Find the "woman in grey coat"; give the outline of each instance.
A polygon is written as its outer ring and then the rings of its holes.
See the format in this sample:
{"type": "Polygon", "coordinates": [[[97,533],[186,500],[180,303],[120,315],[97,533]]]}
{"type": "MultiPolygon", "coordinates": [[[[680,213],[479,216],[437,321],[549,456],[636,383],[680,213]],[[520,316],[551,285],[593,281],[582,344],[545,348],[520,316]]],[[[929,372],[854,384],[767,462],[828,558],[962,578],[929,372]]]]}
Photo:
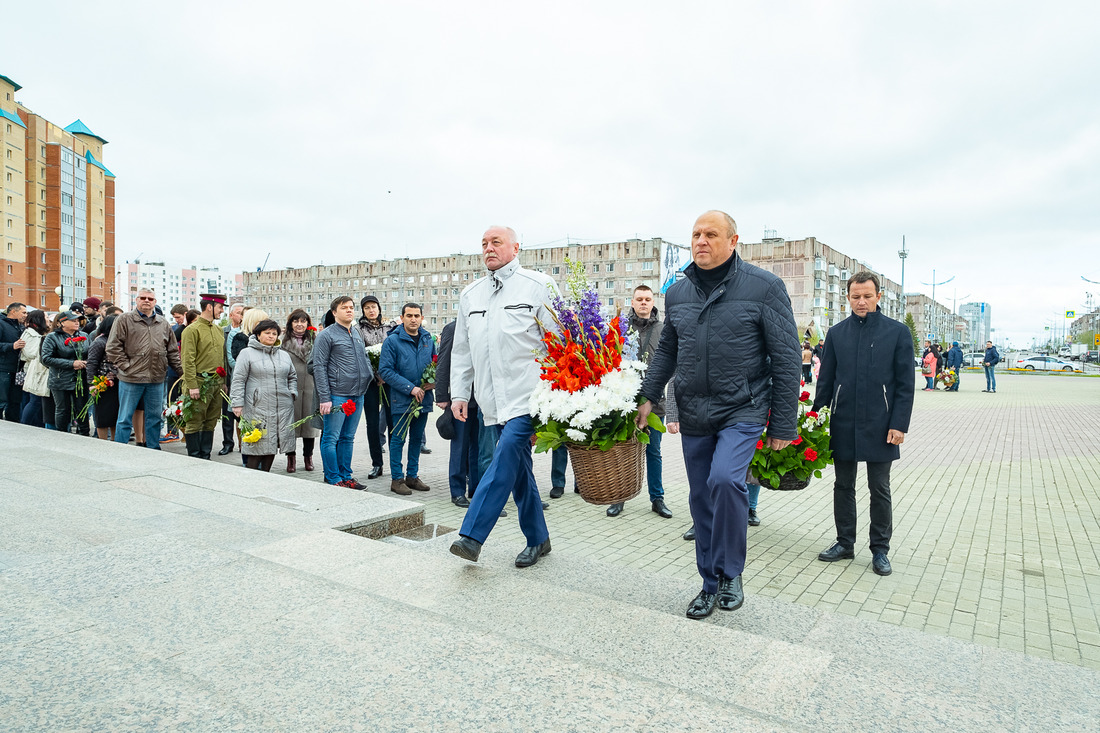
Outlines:
{"type": "Polygon", "coordinates": [[[263,435],[258,441],[248,442],[242,432],[242,449],[248,468],[269,471],[277,453],[293,451],[295,446],[294,430],[291,426],[294,421],[294,403],[298,393],[297,373],[290,356],[279,345],[278,339],[280,331],[278,324],[268,319],[259,322],[253,330],[247,348],[240,352],[235,363],[230,399],[231,408],[237,417],[254,422],[262,422],[263,435]]]}
{"type": "MultiPolygon", "coordinates": [[[[301,309],[296,309],[289,316],[281,348],[290,356],[296,371],[299,397],[295,402],[294,415],[295,423],[312,415],[317,408],[313,375],[308,371],[308,364],[312,351],[316,331],[307,312],[301,309]]],[[[312,460],[316,439],[321,432],[315,421],[311,420],[298,427],[295,431],[295,438],[302,438],[304,469],[309,472],[314,469],[312,460]]],[[[296,452],[293,444],[287,452],[287,473],[296,472],[296,452]]]]}

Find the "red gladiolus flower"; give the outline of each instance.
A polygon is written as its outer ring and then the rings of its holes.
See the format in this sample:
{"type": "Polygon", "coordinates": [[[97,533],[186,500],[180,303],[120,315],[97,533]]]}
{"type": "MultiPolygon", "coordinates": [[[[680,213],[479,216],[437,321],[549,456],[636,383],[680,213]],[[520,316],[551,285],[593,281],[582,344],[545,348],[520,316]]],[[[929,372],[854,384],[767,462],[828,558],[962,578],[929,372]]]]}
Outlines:
{"type": "Polygon", "coordinates": [[[792,441],[792,445],[796,446],[802,444],[803,440],[801,436],[796,436],[796,438],[792,441]]]}
{"type": "Polygon", "coordinates": [[[809,417],[816,420],[819,416],[817,412],[815,411],[809,411],[805,414],[809,417]]]}
{"type": "Polygon", "coordinates": [[[354,401],[349,399],[341,406],[341,410],[343,411],[345,415],[350,417],[355,413],[356,409],[356,405],[354,401]]]}
{"type": "Polygon", "coordinates": [[[807,448],[803,454],[805,458],[809,461],[815,461],[818,457],[818,453],[811,448],[807,448]]]}
{"type": "Polygon", "coordinates": [[[757,444],[756,445],[756,449],[759,450],[763,448],[764,447],[764,443],[762,440],[758,440],[757,444]]]}
{"type": "Polygon", "coordinates": [[[803,391],[800,396],[800,401],[808,401],[810,397],[810,395],[808,391],[803,391]]]}
{"type": "Polygon", "coordinates": [[[218,377],[222,377],[222,378],[226,377],[226,371],[223,367],[219,367],[215,369],[215,373],[218,377]]]}

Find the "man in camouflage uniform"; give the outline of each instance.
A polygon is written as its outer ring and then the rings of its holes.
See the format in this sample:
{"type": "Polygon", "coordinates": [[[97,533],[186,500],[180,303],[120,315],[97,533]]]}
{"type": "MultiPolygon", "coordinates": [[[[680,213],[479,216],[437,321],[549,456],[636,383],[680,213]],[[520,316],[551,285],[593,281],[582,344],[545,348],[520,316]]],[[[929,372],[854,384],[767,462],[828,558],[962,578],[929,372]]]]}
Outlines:
{"type": "Polygon", "coordinates": [[[181,345],[184,389],[188,391],[191,401],[191,414],[184,427],[188,456],[210,460],[215,428],[221,418],[222,391],[224,384],[224,376],[214,376],[214,386],[203,399],[201,388],[204,381],[219,369],[224,373],[226,362],[225,337],[221,327],[215,323],[221,316],[227,301],[222,294],[201,294],[200,299],[201,314],[182,333],[181,345]]]}

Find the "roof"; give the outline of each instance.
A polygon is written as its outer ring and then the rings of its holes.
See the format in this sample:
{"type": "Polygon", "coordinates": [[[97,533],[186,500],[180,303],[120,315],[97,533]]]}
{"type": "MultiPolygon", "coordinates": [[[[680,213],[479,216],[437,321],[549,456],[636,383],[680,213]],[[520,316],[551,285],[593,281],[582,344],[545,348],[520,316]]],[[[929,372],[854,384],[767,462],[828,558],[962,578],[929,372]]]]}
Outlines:
{"type": "Polygon", "coordinates": [[[108,144],[108,141],[92,132],[79,118],[64,129],[71,134],[76,135],[85,135],[96,139],[104,144],[108,144]]]}
{"type": "Polygon", "coordinates": [[[94,157],[90,151],[86,151],[85,158],[88,163],[101,169],[106,176],[115,177],[113,173],[94,157]]]}
{"type": "Polygon", "coordinates": [[[22,87],[17,83],[13,80],[6,76],[0,74],[0,80],[7,82],[13,86],[15,91],[19,91],[22,87]]]}
{"type": "Polygon", "coordinates": [[[25,129],[26,125],[22,121],[18,114],[0,109],[0,117],[7,119],[19,125],[25,129]]]}

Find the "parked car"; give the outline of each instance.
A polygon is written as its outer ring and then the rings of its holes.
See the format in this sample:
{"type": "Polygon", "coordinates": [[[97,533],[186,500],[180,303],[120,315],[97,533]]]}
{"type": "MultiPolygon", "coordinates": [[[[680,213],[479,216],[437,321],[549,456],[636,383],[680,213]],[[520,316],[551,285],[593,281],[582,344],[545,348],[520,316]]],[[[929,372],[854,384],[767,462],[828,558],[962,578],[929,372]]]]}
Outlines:
{"type": "Polygon", "coordinates": [[[969,367],[979,367],[983,366],[985,354],[984,352],[970,352],[963,355],[963,365],[969,367]]]}
{"type": "Polygon", "coordinates": [[[1071,372],[1076,371],[1081,371],[1080,367],[1075,366],[1071,363],[1060,358],[1048,356],[1036,356],[1025,359],[1017,359],[1015,363],[1014,367],[1018,369],[1033,370],[1048,370],[1067,371],[1071,372]]]}

